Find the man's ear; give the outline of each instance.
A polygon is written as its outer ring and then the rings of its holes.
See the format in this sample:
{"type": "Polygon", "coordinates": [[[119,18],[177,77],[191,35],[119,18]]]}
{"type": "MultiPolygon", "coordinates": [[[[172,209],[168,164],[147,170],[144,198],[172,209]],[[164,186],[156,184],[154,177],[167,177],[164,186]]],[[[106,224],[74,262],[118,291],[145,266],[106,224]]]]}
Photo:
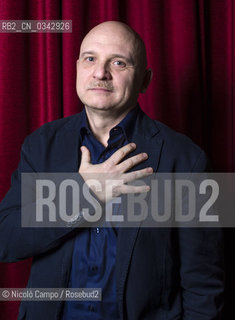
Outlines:
{"type": "Polygon", "coordinates": [[[145,74],[143,80],[142,86],[140,90],[140,93],[144,93],[147,89],[152,79],[153,73],[152,69],[150,68],[145,70],[145,74]]]}

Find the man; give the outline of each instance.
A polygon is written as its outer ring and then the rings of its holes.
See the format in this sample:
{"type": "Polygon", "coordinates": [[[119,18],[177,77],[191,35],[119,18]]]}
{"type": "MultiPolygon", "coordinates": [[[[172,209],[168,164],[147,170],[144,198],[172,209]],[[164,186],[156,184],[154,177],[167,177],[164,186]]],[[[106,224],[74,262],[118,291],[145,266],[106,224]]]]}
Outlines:
{"type": "MultiPolygon", "coordinates": [[[[149,175],[153,172],[202,172],[207,170],[207,159],[203,151],[184,136],[173,131],[164,125],[147,117],[137,104],[138,94],[145,91],[152,78],[152,72],[147,67],[145,47],[139,35],[128,26],[119,22],[110,21],[98,25],[87,34],[81,45],[79,58],[77,62],[77,94],[86,107],[81,114],[46,124],[26,139],[22,149],[22,155],[18,170],[13,176],[12,187],[1,204],[0,217],[0,260],[10,262],[34,256],[28,287],[59,287],[102,288],[102,302],[55,301],[37,302],[22,302],[18,319],[104,319],[155,320],[166,319],[205,320],[220,319],[221,315],[223,287],[223,267],[221,234],[219,229],[155,228],[111,228],[21,228],[20,193],[21,172],[78,172],[85,182],[93,174],[104,186],[104,173],[120,175],[125,183],[116,187],[116,195],[149,191],[148,186],[131,186],[126,183],[149,175]]],[[[92,189],[100,203],[106,202],[104,194],[92,189]]]]}

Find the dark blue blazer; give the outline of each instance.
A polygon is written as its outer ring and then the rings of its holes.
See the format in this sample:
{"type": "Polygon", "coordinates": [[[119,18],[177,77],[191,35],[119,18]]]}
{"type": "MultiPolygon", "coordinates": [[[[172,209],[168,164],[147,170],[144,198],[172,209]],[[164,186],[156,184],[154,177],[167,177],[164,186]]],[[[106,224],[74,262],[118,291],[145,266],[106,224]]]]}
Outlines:
{"type": "MultiPolygon", "coordinates": [[[[219,228],[191,228],[119,228],[116,263],[117,283],[117,294],[121,319],[136,320],[205,320],[220,319],[223,302],[222,298],[224,286],[222,234],[219,228]]],[[[79,133],[81,117],[77,115],[69,117],[46,124],[27,137],[23,145],[20,164],[12,179],[12,186],[0,206],[0,262],[13,262],[32,257],[33,259],[28,287],[67,287],[69,277],[75,236],[80,228],[21,228],[21,203],[20,194],[21,172],[77,172],[80,164],[79,133]]],[[[208,161],[204,152],[189,139],[181,134],[175,132],[159,122],[152,120],[141,111],[137,119],[136,130],[132,139],[137,145],[137,149],[131,155],[141,152],[147,152],[149,156],[148,160],[134,168],[136,169],[150,166],[159,172],[202,172],[207,170],[208,161]]],[[[48,302],[25,302],[21,303],[18,319],[36,320],[47,319],[61,319],[63,308],[63,302],[58,301],[48,302]]]]}

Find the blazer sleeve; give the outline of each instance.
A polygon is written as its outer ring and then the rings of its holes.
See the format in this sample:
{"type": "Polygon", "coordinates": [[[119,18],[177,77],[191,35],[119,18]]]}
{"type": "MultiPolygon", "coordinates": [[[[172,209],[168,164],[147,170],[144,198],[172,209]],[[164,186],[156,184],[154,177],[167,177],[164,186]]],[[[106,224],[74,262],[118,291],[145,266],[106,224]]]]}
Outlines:
{"type": "MultiPolygon", "coordinates": [[[[179,242],[180,262],[180,270],[183,310],[183,320],[210,320],[221,319],[222,315],[224,284],[224,265],[223,242],[223,230],[220,228],[208,228],[203,227],[199,228],[179,228],[178,231],[179,242]]],[[[203,151],[201,153],[192,170],[194,172],[208,172],[209,164],[203,151]]]]}
{"type": "MultiPolygon", "coordinates": [[[[11,187],[5,197],[0,204],[0,262],[14,262],[41,254],[56,247],[64,243],[68,237],[74,236],[75,233],[79,232],[79,224],[84,223],[84,219],[80,219],[78,224],[61,227],[21,227],[21,173],[35,172],[34,166],[30,160],[30,153],[28,145],[28,138],[26,138],[21,151],[21,159],[17,170],[12,174],[11,187]]],[[[84,198],[82,198],[81,203],[85,204],[87,208],[94,211],[94,207],[84,198]]],[[[83,183],[82,177],[79,182],[83,183]]]]}

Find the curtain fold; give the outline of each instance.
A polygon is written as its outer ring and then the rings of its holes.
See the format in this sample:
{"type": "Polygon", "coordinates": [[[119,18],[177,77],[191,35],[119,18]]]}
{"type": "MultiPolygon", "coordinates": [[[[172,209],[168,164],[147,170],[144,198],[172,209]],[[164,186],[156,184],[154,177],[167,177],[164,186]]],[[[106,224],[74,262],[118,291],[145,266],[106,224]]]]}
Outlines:
{"type": "MultiPolygon", "coordinates": [[[[0,20],[34,20],[59,19],[72,20],[72,33],[38,33],[20,34],[0,33],[0,201],[10,186],[10,175],[17,168],[21,146],[25,137],[46,122],[74,114],[81,111],[82,105],[77,98],[75,86],[76,74],[76,61],[78,57],[81,40],[90,28],[101,22],[108,20],[118,20],[128,23],[142,36],[146,44],[148,60],[148,66],[152,68],[154,74],[152,83],[146,93],[140,95],[139,101],[142,108],[150,117],[157,119],[188,136],[205,150],[211,159],[215,172],[235,172],[235,127],[235,104],[234,97],[235,53],[234,49],[235,33],[234,21],[235,5],[233,0],[128,0],[124,1],[90,0],[70,0],[24,1],[0,0],[0,20]]],[[[10,264],[0,264],[0,287],[24,287],[27,282],[31,260],[10,264]]],[[[234,314],[232,297],[234,284],[233,270],[235,266],[230,255],[235,238],[233,229],[226,231],[226,251],[227,279],[225,319],[232,318],[227,314],[234,314]]],[[[17,316],[18,302],[0,303],[0,319],[14,320],[17,316]]]]}

